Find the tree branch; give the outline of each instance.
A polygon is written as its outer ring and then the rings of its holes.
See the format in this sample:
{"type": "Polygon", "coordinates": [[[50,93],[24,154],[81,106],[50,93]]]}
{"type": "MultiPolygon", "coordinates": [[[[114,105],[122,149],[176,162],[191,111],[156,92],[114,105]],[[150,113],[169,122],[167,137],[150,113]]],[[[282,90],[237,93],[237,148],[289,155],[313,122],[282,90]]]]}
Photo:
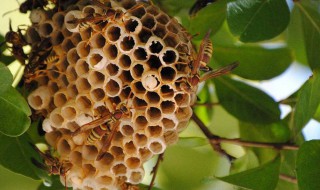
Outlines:
{"type": "Polygon", "coordinates": [[[204,134],[208,139],[214,150],[225,156],[226,156],[230,159],[234,158],[233,157],[226,153],[221,147],[221,143],[227,143],[248,147],[267,148],[271,148],[279,150],[298,150],[299,146],[293,144],[281,143],[268,143],[258,142],[248,141],[244,141],[238,138],[234,139],[229,139],[218,136],[213,134],[205,125],[200,119],[197,115],[193,114],[192,118],[195,122],[200,128],[204,134]]]}
{"type": "Polygon", "coordinates": [[[280,174],[279,177],[280,179],[291,183],[297,184],[297,179],[294,177],[284,174],[280,174]]]}
{"type": "Polygon", "coordinates": [[[155,181],[159,166],[161,161],[163,161],[164,153],[160,154],[159,155],[157,161],[151,172],[153,174],[150,184],[148,188],[148,190],[151,190],[154,184],[154,180],[155,181]]]}

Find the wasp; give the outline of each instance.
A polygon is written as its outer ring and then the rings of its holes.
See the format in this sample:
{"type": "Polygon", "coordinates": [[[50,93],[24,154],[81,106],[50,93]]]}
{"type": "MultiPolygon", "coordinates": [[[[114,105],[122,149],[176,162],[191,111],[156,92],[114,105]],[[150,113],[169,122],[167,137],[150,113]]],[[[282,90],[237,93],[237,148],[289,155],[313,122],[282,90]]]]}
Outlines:
{"type": "Polygon", "coordinates": [[[209,62],[211,58],[213,50],[212,45],[212,43],[210,39],[210,35],[211,31],[209,30],[202,41],[200,45],[199,51],[197,56],[195,60],[191,62],[192,63],[188,66],[191,68],[191,72],[189,76],[186,78],[182,79],[182,81],[180,84],[180,88],[185,91],[190,93],[194,91],[194,86],[195,86],[201,82],[205,81],[209,79],[217,77],[228,73],[238,66],[240,64],[237,62],[235,62],[223,67],[216,70],[211,70],[207,65],[209,62]],[[205,74],[200,77],[199,70],[202,70],[207,71],[205,74]]]}
{"type": "Polygon", "coordinates": [[[67,181],[66,179],[68,171],[70,171],[72,164],[68,161],[61,162],[57,157],[52,156],[52,155],[49,150],[43,152],[37,148],[34,144],[30,143],[30,144],[33,148],[35,150],[39,153],[43,160],[43,163],[41,163],[34,158],[31,158],[32,163],[37,167],[46,171],[50,174],[48,175],[59,175],[65,178],[65,186],[67,190],[66,180],[67,181]]]}
{"type": "Polygon", "coordinates": [[[48,7],[48,6],[51,2],[54,6],[55,4],[55,8],[58,7],[59,7],[59,1],[61,0],[27,0],[21,4],[19,8],[19,11],[22,13],[27,13],[29,11],[34,10],[32,9],[43,8],[41,9],[48,7]]]}

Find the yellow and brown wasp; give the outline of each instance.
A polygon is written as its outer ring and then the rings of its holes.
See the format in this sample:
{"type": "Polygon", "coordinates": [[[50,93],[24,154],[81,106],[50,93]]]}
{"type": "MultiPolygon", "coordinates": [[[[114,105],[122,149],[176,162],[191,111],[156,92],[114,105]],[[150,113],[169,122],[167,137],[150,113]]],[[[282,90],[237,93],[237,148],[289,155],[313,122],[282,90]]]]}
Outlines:
{"type": "Polygon", "coordinates": [[[228,73],[238,66],[240,64],[237,62],[235,62],[223,67],[216,70],[209,70],[207,66],[211,58],[213,49],[212,47],[212,43],[210,39],[210,35],[211,31],[208,31],[201,43],[200,46],[198,54],[195,60],[189,65],[191,69],[191,71],[190,75],[186,78],[182,79],[182,81],[180,84],[180,88],[185,91],[190,93],[194,91],[194,87],[201,82],[205,81],[209,79],[217,77],[228,73]],[[205,74],[200,77],[199,73],[200,69],[209,71],[205,73],[205,74]]]}
{"type": "Polygon", "coordinates": [[[70,162],[66,161],[61,161],[56,157],[52,156],[52,155],[49,150],[43,152],[37,148],[34,144],[30,143],[30,144],[33,148],[35,150],[39,153],[43,160],[43,163],[41,163],[34,158],[31,158],[32,163],[37,167],[46,171],[50,174],[48,175],[59,175],[65,178],[65,186],[67,190],[67,188],[66,179],[68,171],[71,169],[72,165],[70,162]]]}

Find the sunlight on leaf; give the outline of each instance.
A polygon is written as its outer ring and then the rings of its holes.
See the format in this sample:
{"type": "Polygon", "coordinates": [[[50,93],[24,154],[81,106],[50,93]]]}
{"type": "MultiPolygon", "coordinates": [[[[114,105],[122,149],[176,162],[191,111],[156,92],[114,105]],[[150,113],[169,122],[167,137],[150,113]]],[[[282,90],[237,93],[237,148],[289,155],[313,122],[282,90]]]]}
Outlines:
{"type": "Polygon", "coordinates": [[[13,82],[13,78],[12,74],[11,74],[9,69],[4,64],[0,63],[0,97],[1,95],[1,94],[5,92],[7,90],[8,90],[12,83],[13,82]]]}
{"type": "Polygon", "coordinates": [[[200,146],[208,145],[208,140],[206,138],[196,137],[180,137],[177,145],[179,146],[193,148],[202,147],[200,146]]]}

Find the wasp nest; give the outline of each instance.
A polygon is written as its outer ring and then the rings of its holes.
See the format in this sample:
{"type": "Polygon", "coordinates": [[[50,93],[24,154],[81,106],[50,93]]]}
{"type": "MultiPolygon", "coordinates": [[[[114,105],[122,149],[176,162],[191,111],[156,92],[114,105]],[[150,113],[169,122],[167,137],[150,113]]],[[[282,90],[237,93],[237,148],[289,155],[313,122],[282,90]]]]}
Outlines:
{"type": "Polygon", "coordinates": [[[33,79],[38,86],[28,97],[28,101],[31,107],[45,117],[43,124],[47,142],[59,152],[61,163],[67,162],[73,164],[67,174],[67,185],[77,189],[119,189],[122,183],[138,184],[142,181],[144,174],[143,164],[154,155],[163,153],[168,145],[175,143],[178,139],[178,133],[185,128],[192,114],[191,104],[194,100],[194,94],[180,89],[180,83],[190,75],[191,68],[189,66],[194,51],[190,42],[190,36],[175,19],[171,18],[152,4],[132,1],[120,1],[108,3],[104,6],[97,6],[98,2],[94,1],[81,1],[60,11],[33,9],[30,17],[33,24],[27,31],[27,40],[32,46],[32,52],[43,51],[42,42],[48,38],[50,42],[49,55],[45,61],[46,67],[43,72],[33,79]],[[119,117],[114,113],[119,109],[119,105],[124,105],[130,114],[124,114],[119,117]],[[105,117],[108,129],[100,136],[103,124],[95,121],[105,117]],[[103,148],[112,134],[111,142],[104,151],[103,148]],[[100,152],[104,152],[103,158],[97,159],[100,152]],[[81,130],[85,125],[89,130],[81,130]],[[93,127],[100,131],[92,131],[93,127]],[[90,135],[99,140],[91,139],[90,135]],[[115,131],[114,135],[109,131],[115,131]]]}

